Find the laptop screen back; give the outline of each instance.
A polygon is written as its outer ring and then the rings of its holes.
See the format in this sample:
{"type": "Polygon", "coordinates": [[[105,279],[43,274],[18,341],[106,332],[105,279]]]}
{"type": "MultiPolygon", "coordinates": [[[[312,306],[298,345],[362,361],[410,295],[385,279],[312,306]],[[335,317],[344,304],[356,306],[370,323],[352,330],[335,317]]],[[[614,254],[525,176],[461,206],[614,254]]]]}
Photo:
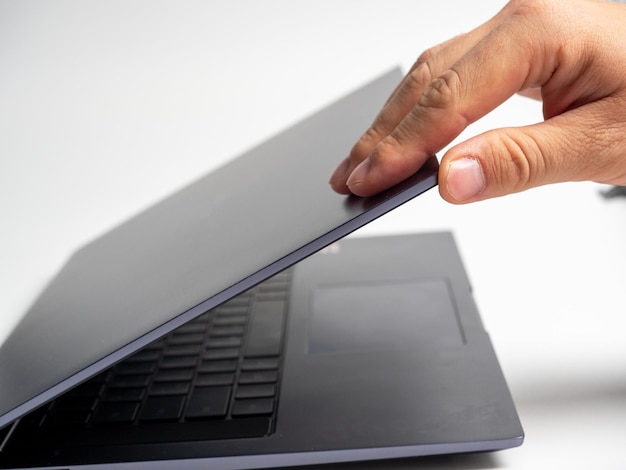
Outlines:
{"type": "Polygon", "coordinates": [[[414,176],[400,185],[374,198],[365,199],[337,195],[327,184],[328,175],[367,126],[402,75],[395,70],[273,138],[145,211],[76,252],[27,313],[0,350],[0,428],[8,423],[200,314],[309,255],[413,197],[436,185],[437,162],[434,157],[414,176]]]}

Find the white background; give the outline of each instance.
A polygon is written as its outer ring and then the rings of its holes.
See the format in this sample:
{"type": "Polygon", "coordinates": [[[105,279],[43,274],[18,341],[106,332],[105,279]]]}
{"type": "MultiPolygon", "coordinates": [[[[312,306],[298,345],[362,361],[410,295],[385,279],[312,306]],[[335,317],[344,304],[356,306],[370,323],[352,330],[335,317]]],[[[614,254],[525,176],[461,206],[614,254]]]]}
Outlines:
{"type": "MultiPolygon", "coordinates": [[[[171,2],[165,1],[57,2],[2,1],[0,9],[0,342],[73,250],[143,208],[396,65],[406,70],[424,49],[480,24],[505,4],[499,1],[285,1],[171,2]]],[[[446,204],[434,190],[359,231],[356,235],[438,230],[453,230],[474,287],[476,299],[510,385],[528,438],[522,447],[489,456],[465,456],[404,462],[401,468],[502,468],[519,469],[626,468],[626,346],[624,320],[626,297],[626,199],[606,201],[598,195],[602,187],[591,182],[553,186],[460,208],[446,204]]],[[[468,136],[490,128],[541,121],[541,104],[516,96],[464,133],[468,136]]]]}

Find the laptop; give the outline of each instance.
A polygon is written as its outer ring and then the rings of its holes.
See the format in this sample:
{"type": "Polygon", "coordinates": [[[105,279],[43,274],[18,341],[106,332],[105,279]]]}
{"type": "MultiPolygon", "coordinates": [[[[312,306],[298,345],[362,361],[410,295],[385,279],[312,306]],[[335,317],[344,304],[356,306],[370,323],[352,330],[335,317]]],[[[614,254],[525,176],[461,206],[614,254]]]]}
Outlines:
{"type": "Polygon", "coordinates": [[[523,432],[511,397],[488,336],[483,327],[452,234],[440,233],[364,238],[344,236],[437,185],[437,161],[434,156],[415,175],[386,192],[368,199],[335,194],[326,183],[330,171],[368,125],[402,75],[394,69],[179,191],[78,250],[55,277],[0,348],[0,468],[113,469],[260,468],[506,449],[522,444],[523,432]]]}

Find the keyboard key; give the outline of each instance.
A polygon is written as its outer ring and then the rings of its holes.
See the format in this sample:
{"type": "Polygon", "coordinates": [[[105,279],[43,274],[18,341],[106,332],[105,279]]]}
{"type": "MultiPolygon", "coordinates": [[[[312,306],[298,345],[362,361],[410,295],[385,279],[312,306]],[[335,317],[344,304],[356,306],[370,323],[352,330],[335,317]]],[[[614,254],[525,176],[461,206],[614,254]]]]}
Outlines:
{"type": "Polygon", "coordinates": [[[149,391],[149,396],[156,396],[179,395],[186,395],[189,391],[190,387],[189,382],[161,382],[157,383],[153,383],[149,391]]]}
{"type": "Polygon", "coordinates": [[[246,416],[267,415],[272,413],[274,408],[274,400],[270,398],[260,398],[258,399],[254,399],[236,400],[233,406],[232,415],[236,417],[242,416],[246,416]]]}
{"type": "Polygon", "coordinates": [[[233,360],[221,360],[217,361],[203,361],[199,368],[199,372],[204,373],[231,372],[234,372],[237,368],[237,361],[233,360]]]}
{"type": "Polygon", "coordinates": [[[54,406],[54,411],[57,412],[62,411],[83,411],[90,412],[94,410],[98,401],[96,396],[75,396],[67,395],[58,399],[54,406]]]}
{"type": "Polygon", "coordinates": [[[201,347],[200,345],[174,345],[169,347],[168,347],[164,354],[165,357],[170,358],[168,357],[187,356],[196,355],[200,353],[201,347]]]}
{"type": "Polygon", "coordinates": [[[63,397],[96,397],[103,391],[105,382],[94,382],[90,380],[67,392],[63,397]]]}
{"type": "Polygon", "coordinates": [[[240,399],[245,398],[263,398],[274,397],[276,393],[276,384],[256,384],[254,385],[242,385],[237,388],[236,398],[240,399]]]}
{"type": "Polygon", "coordinates": [[[117,376],[112,378],[109,384],[109,388],[130,388],[145,387],[149,384],[150,376],[148,375],[139,375],[131,376],[121,375],[117,376]]]}
{"type": "Polygon", "coordinates": [[[210,330],[210,337],[220,337],[239,336],[243,336],[245,330],[244,326],[238,325],[233,326],[216,326],[210,330]]]}
{"type": "Polygon", "coordinates": [[[189,356],[185,356],[169,357],[163,358],[159,365],[159,369],[166,369],[191,368],[195,367],[198,360],[197,355],[191,355],[189,356]]]}
{"type": "Polygon", "coordinates": [[[114,369],[116,375],[131,375],[146,374],[150,374],[154,371],[155,367],[155,362],[139,362],[135,363],[133,362],[129,363],[123,362],[114,369]]]}
{"type": "Polygon", "coordinates": [[[262,357],[260,358],[246,358],[243,362],[242,366],[242,370],[247,371],[270,370],[275,370],[279,368],[279,357],[262,357]]]}
{"type": "Polygon", "coordinates": [[[231,359],[235,359],[239,358],[240,352],[239,348],[229,348],[227,349],[208,349],[204,352],[203,357],[205,359],[210,360],[231,359]]]}
{"type": "Polygon", "coordinates": [[[208,342],[206,346],[208,349],[229,348],[239,348],[242,344],[242,337],[211,337],[208,342]]]}
{"type": "Polygon", "coordinates": [[[166,344],[166,340],[164,338],[160,338],[162,339],[153,342],[148,345],[149,346],[144,347],[144,350],[163,350],[166,344]]]}
{"type": "Polygon", "coordinates": [[[195,385],[200,387],[203,386],[216,386],[231,385],[234,383],[235,373],[200,373],[196,378],[195,385]]]}
{"type": "Polygon", "coordinates": [[[243,315],[239,315],[221,316],[216,318],[213,322],[214,326],[224,327],[235,326],[242,326],[246,325],[248,319],[248,315],[243,315]]]}
{"type": "Polygon", "coordinates": [[[286,280],[276,282],[267,282],[260,284],[258,290],[258,294],[273,293],[277,293],[282,294],[283,298],[284,298],[289,289],[289,282],[286,280]]]}
{"type": "Polygon", "coordinates": [[[72,410],[63,410],[63,413],[54,413],[48,416],[45,422],[48,426],[57,428],[60,427],[84,426],[88,424],[92,415],[90,411],[72,410]]]}
{"type": "Polygon", "coordinates": [[[105,370],[90,379],[82,385],[76,388],[78,388],[88,384],[104,384],[108,380],[110,376],[110,372],[109,370],[105,370]]]}
{"type": "MultiPolygon", "coordinates": [[[[189,334],[198,333],[204,333],[207,327],[205,323],[200,323],[196,318],[193,322],[183,325],[176,330],[177,333],[189,334]]],[[[203,318],[204,322],[208,321],[208,316],[203,318]]]]}
{"type": "Polygon", "coordinates": [[[185,418],[190,419],[198,419],[224,417],[228,410],[228,406],[231,393],[231,387],[195,387],[190,396],[185,414],[185,418]]]}
{"type": "Polygon", "coordinates": [[[181,334],[177,331],[168,338],[168,345],[188,345],[201,344],[204,339],[204,333],[185,334],[181,334]]]}
{"type": "Polygon", "coordinates": [[[251,295],[249,290],[231,299],[217,307],[214,311],[220,314],[227,312],[231,310],[247,310],[250,301],[251,295]]]}
{"type": "Polygon", "coordinates": [[[97,424],[115,424],[132,423],[136,416],[138,409],[138,404],[130,403],[103,403],[95,414],[93,420],[97,424]]]}
{"type": "Polygon", "coordinates": [[[125,363],[148,362],[157,362],[161,354],[161,350],[142,350],[129,357],[124,361],[125,363]]]}
{"type": "Polygon", "coordinates": [[[202,314],[194,319],[189,323],[187,324],[205,324],[210,321],[210,320],[214,314],[214,313],[213,309],[202,314]]]}
{"type": "Polygon", "coordinates": [[[103,398],[105,402],[140,402],[143,398],[146,388],[121,388],[119,389],[108,389],[103,398]]]}
{"type": "Polygon", "coordinates": [[[257,295],[257,301],[282,301],[285,297],[285,293],[280,291],[268,291],[264,292],[259,292],[257,295]]]}
{"type": "Polygon", "coordinates": [[[240,374],[239,381],[240,384],[250,384],[269,383],[273,383],[277,381],[278,375],[276,371],[245,371],[240,374]]]}
{"type": "Polygon", "coordinates": [[[274,300],[272,301],[262,301],[256,303],[250,321],[250,331],[246,351],[246,357],[263,356],[274,356],[280,353],[282,338],[283,321],[285,314],[286,302],[281,300],[274,300]]]}
{"type": "Polygon", "coordinates": [[[170,421],[177,421],[181,416],[185,398],[184,396],[154,396],[148,398],[142,407],[139,417],[139,422],[170,421]]]}
{"type": "Polygon", "coordinates": [[[194,375],[194,369],[188,368],[183,369],[166,369],[160,370],[156,373],[154,378],[154,382],[166,382],[187,381],[191,381],[194,375]]]}

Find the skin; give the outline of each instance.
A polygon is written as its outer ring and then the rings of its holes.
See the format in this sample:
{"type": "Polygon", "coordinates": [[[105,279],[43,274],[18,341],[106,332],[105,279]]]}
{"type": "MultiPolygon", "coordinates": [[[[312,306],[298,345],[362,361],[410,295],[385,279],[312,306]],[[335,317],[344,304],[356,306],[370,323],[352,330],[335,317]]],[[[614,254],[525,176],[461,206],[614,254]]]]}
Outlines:
{"type": "Polygon", "coordinates": [[[423,53],[393,93],[375,120],[330,177],[331,188],[342,194],[373,195],[401,181],[419,169],[428,158],[446,146],[468,126],[517,93],[543,100],[544,122],[523,127],[492,130],[451,147],[442,158],[439,173],[439,192],[450,203],[460,204],[496,197],[550,183],[587,180],[626,186],[626,4],[589,0],[513,0],[491,19],[471,32],[458,36],[423,53]]]}

